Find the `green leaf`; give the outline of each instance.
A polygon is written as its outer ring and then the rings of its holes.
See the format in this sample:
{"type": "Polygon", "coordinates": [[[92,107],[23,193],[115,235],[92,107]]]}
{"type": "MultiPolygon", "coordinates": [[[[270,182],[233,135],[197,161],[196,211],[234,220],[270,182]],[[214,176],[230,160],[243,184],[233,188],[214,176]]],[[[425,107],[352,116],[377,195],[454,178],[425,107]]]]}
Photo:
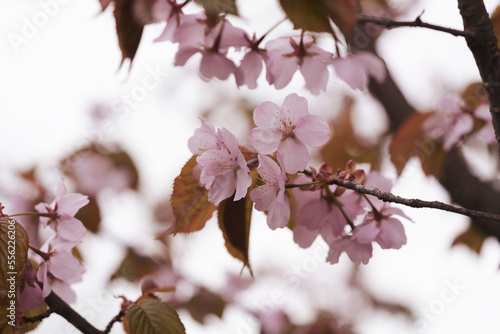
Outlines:
{"type": "Polygon", "coordinates": [[[130,334],[186,334],[185,328],[180,319],[176,311],[169,305],[157,299],[147,299],[138,304],[133,304],[126,310],[126,320],[128,329],[130,334]]]}
{"type": "Polygon", "coordinates": [[[204,188],[199,186],[197,180],[193,174],[193,168],[197,165],[196,156],[193,156],[182,169],[180,175],[174,181],[173,193],[171,197],[171,202],[175,220],[174,226],[167,231],[177,233],[187,233],[201,230],[205,225],[207,220],[211,218],[216,206],[208,201],[208,191],[204,188]]]}
{"type": "MultiPolygon", "coordinates": [[[[250,198],[249,193],[254,186],[253,184],[248,191],[247,196],[237,201],[234,201],[234,195],[220,203],[218,213],[218,218],[219,226],[223,234],[225,245],[230,255],[243,262],[244,266],[248,267],[251,274],[252,272],[249,261],[248,248],[249,250],[249,239],[251,219],[253,207],[253,203],[250,198]]],[[[257,179],[255,170],[251,173],[253,180],[254,185],[257,179]]]]}
{"type": "Polygon", "coordinates": [[[206,10],[207,16],[212,17],[216,16],[223,13],[228,14],[238,15],[237,7],[235,1],[236,0],[195,0],[195,2],[202,6],[206,10]]]}

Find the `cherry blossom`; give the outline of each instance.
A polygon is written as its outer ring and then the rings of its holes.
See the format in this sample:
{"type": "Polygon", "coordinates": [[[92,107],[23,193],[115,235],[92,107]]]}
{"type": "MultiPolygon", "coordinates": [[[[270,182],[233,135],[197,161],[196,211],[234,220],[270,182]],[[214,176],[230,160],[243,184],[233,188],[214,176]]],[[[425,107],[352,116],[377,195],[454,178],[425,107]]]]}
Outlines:
{"type": "Polygon", "coordinates": [[[23,278],[23,282],[17,292],[17,296],[20,308],[24,310],[32,311],[37,309],[41,307],[44,301],[43,293],[41,288],[36,282],[34,270],[33,266],[29,260],[27,262],[27,270],[26,270],[23,278]]]}
{"type": "Polygon", "coordinates": [[[267,58],[267,50],[259,48],[259,46],[261,39],[257,40],[255,34],[254,34],[251,40],[246,34],[244,38],[248,41],[247,50],[244,56],[240,63],[239,67],[240,71],[240,75],[236,78],[238,87],[245,85],[250,89],[254,89],[257,88],[257,80],[261,73],[263,69],[263,65],[267,58]]]}
{"type": "Polygon", "coordinates": [[[210,122],[204,121],[202,119],[200,128],[196,129],[193,136],[188,140],[188,146],[191,152],[195,155],[199,155],[209,149],[220,149],[220,140],[218,137],[214,127],[210,122]]]}
{"type": "Polygon", "coordinates": [[[184,18],[182,22],[174,33],[173,40],[179,43],[179,49],[176,55],[174,63],[175,66],[184,66],[188,59],[197,53],[201,53],[202,57],[199,69],[202,77],[206,79],[216,78],[222,80],[227,79],[232,73],[238,81],[241,74],[239,69],[226,55],[229,47],[240,47],[247,44],[244,37],[245,33],[243,30],[235,27],[228,21],[223,19],[214,25],[204,14],[194,14],[184,18]]]}
{"type": "Polygon", "coordinates": [[[64,184],[64,179],[61,178],[58,184],[56,198],[51,205],[44,203],[40,203],[35,206],[35,209],[40,213],[47,215],[44,217],[40,217],[40,221],[44,227],[48,226],[56,232],[62,238],[72,241],[80,241],[83,237],[86,230],[81,221],[75,218],[74,215],[84,206],[89,203],[88,197],[84,195],[76,193],[67,194],[66,188],[64,184]]]}
{"type": "Polygon", "coordinates": [[[79,282],[85,270],[81,263],[75,258],[71,252],[72,248],[80,242],[69,241],[54,235],[41,248],[39,254],[45,260],[39,266],[37,276],[39,281],[43,283],[43,296],[47,297],[51,290],[51,285],[48,278],[49,274],[54,278],[59,280],[67,284],[79,282]]]}
{"type": "Polygon", "coordinates": [[[393,217],[393,215],[398,215],[409,220],[412,220],[402,212],[399,208],[390,207],[386,202],[380,210],[372,210],[366,214],[362,223],[355,228],[352,238],[363,244],[370,243],[373,241],[377,242],[383,249],[398,249],[405,245],[407,241],[403,225],[399,220],[393,217]]]}
{"type": "Polygon", "coordinates": [[[254,110],[253,118],[257,127],[252,130],[251,135],[251,140],[253,145],[260,154],[271,154],[277,151],[278,160],[286,173],[295,173],[306,168],[310,158],[306,145],[316,147],[325,144],[329,138],[329,127],[326,121],[318,116],[309,114],[307,106],[307,100],[294,93],[287,96],[280,108],[272,102],[264,102],[259,107],[254,110]]]}
{"type": "Polygon", "coordinates": [[[448,151],[461,140],[463,136],[469,133],[473,128],[473,117],[468,113],[464,112],[462,105],[462,98],[458,95],[450,95],[444,97],[439,104],[436,113],[424,122],[422,126],[423,131],[427,137],[437,140],[442,140],[444,150],[448,151]]]}
{"type": "Polygon", "coordinates": [[[267,222],[269,227],[274,230],[278,228],[282,228],[286,226],[290,218],[290,207],[288,198],[285,192],[285,186],[287,179],[286,175],[272,158],[264,155],[258,155],[259,165],[257,170],[265,185],[258,186],[250,192],[250,199],[255,202],[255,208],[260,211],[268,211],[267,222]]]}
{"type": "Polygon", "coordinates": [[[267,65],[267,81],[278,89],[284,88],[291,80],[296,71],[299,69],[305,80],[306,87],[312,94],[317,95],[322,91],[326,90],[329,75],[327,65],[331,63],[333,55],[317,46],[312,36],[307,35],[299,37],[283,37],[267,42],[265,47],[267,50],[266,67],[267,65]]]}
{"type": "Polygon", "coordinates": [[[344,236],[339,238],[330,240],[328,242],[330,249],[326,259],[328,263],[335,264],[339,262],[339,258],[342,252],[345,252],[353,263],[359,265],[362,263],[367,264],[372,256],[373,248],[371,243],[361,243],[349,236],[344,236]]]}
{"type": "Polygon", "coordinates": [[[223,200],[235,194],[234,200],[239,200],[245,196],[248,188],[252,182],[246,160],[243,155],[238,146],[238,142],[235,136],[225,128],[218,130],[217,136],[220,138],[221,144],[220,149],[209,149],[202,153],[196,160],[201,169],[199,181],[203,185],[209,190],[208,195],[208,200],[217,205],[223,200]]]}
{"type": "Polygon", "coordinates": [[[351,88],[360,90],[367,86],[370,77],[372,77],[380,83],[384,81],[386,77],[386,68],[384,62],[379,58],[373,54],[368,52],[357,52],[359,53],[352,54],[345,58],[335,58],[331,63],[338,77],[347,83],[351,88]]]}

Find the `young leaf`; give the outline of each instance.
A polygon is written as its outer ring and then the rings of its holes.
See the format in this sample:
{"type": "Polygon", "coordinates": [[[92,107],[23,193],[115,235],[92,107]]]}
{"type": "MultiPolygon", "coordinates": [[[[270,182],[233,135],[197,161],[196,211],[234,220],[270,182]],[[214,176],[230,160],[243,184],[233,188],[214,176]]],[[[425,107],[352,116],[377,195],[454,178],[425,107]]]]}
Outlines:
{"type": "Polygon", "coordinates": [[[226,304],[225,300],[219,295],[203,287],[191,298],[191,299],[182,305],[182,307],[188,310],[193,319],[200,323],[200,324],[204,324],[207,315],[212,314],[222,319],[222,317],[226,304]]]}
{"type": "Polygon", "coordinates": [[[350,33],[356,25],[358,20],[358,15],[360,11],[360,8],[357,0],[322,0],[326,7],[329,15],[332,20],[340,29],[343,33],[350,33]]]}
{"type": "Polygon", "coordinates": [[[316,32],[324,32],[333,33],[332,27],[331,27],[326,6],[322,0],[280,0],[281,6],[287,16],[294,25],[294,28],[299,29],[316,32]]]}
{"type": "Polygon", "coordinates": [[[480,254],[483,244],[485,240],[488,235],[484,232],[478,227],[472,223],[467,230],[456,237],[452,243],[452,247],[462,244],[466,246],[474,252],[480,254]]]}
{"type": "MultiPolygon", "coordinates": [[[[225,245],[228,251],[232,256],[241,261],[252,272],[249,261],[248,251],[249,245],[249,240],[250,226],[253,207],[253,203],[250,199],[250,197],[247,193],[247,196],[237,201],[234,201],[234,196],[225,200],[219,205],[218,218],[219,226],[223,234],[225,245]]],[[[255,185],[256,173],[252,171],[253,180],[255,185]]],[[[250,186],[249,192],[254,187],[250,186]]]]}
{"type": "Polygon", "coordinates": [[[100,229],[101,218],[101,214],[99,206],[95,197],[89,196],[89,203],[80,209],[74,217],[82,222],[87,230],[93,233],[98,233],[100,229]]]}
{"type": "Polygon", "coordinates": [[[238,15],[238,13],[236,5],[235,0],[195,0],[195,2],[202,6],[206,10],[207,16],[212,17],[216,16],[223,13],[228,14],[238,15]]]}
{"type": "Polygon", "coordinates": [[[122,53],[122,59],[121,66],[127,57],[132,63],[138,48],[142,35],[144,27],[144,24],[137,22],[133,12],[134,8],[134,0],[116,0],[115,3],[114,14],[116,23],[116,27],[119,45],[122,53]]]}
{"type": "Polygon", "coordinates": [[[180,319],[176,311],[169,305],[159,300],[151,298],[138,303],[133,304],[126,310],[126,323],[124,323],[130,334],[186,334],[185,328],[180,319]]]}
{"type": "Polygon", "coordinates": [[[175,224],[170,230],[175,233],[185,233],[194,232],[200,230],[204,227],[207,220],[211,218],[216,206],[208,201],[208,191],[204,188],[199,186],[198,182],[193,173],[193,169],[197,165],[196,156],[193,156],[185,165],[182,169],[180,174],[174,181],[173,193],[171,197],[171,202],[175,220],[175,224]]]}
{"type": "Polygon", "coordinates": [[[426,175],[434,175],[439,179],[442,177],[444,156],[445,154],[441,146],[433,140],[426,137],[421,129],[423,123],[434,113],[416,113],[407,119],[405,123],[401,125],[394,135],[389,146],[389,151],[392,162],[396,168],[398,175],[401,175],[404,168],[411,157],[416,156],[420,158],[422,168],[426,175]]]}

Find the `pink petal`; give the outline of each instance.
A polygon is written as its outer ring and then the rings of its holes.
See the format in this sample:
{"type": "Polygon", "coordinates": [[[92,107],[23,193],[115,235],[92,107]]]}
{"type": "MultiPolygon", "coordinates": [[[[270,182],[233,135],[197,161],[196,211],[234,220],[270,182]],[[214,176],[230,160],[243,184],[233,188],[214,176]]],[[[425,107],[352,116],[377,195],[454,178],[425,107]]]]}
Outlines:
{"type": "Polygon", "coordinates": [[[58,182],[56,194],[56,200],[57,202],[61,199],[63,198],[67,191],[64,183],[64,179],[62,178],[60,178],[58,182]]]}
{"type": "Polygon", "coordinates": [[[307,166],[309,162],[310,158],[308,151],[306,147],[300,140],[290,137],[282,142],[278,149],[277,154],[278,160],[280,164],[287,174],[295,174],[296,172],[304,170],[307,166]]]}
{"type": "Polygon", "coordinates": [[[200,52],[200,49],[192,47],[187,47],[185,48],[179,48],[176,54],[174,62],[174,66],[184,66],[188,59],[198,52],[200,52]]]}
{"type": "Polygon", "coordinates": [[[83,195],[78,193],[71,193],[66,195],[57,202],[57,210],[60,215],[64,213],[73,216],[84,206],[88,204],[89,202],[88,196],[83,195]]]}
{"type": "Polygon", "coordinates": [[[319,116],[313,115],[308,115],[299,119],[296,124],[296,128],[292,131],[303,143],[313,147],[318,147],[325,144],[330,138],[329,135],[330,129],[327,122],[319,116]]]}
{"type": "Polygon", "coordinates": [[[276,199],[276,195],[277,189],[274,187],[266,185],[262,185],[255,188],[250,192],[250,196],[251,200],[255,203],[255,209],[259,211],[268,211],[269,208],[272,202],[276,199]]]}
{"type": "Polygon", "coordinates": [[[298,244],[301,248],[306,248],[310,247],[318,235],[317,231],[310,230],[305,227],[306,226],[300,225],[296,225],[293,230],[293,236],[294,242],[298,244]]]}
{"type": "Polygon", "coordinates": [[[399,249],[406,244],[407,240],[404,228],[402,223],[398,220],[394,218],[387,218],[382,221],[381,225],[382,227],[380,233],[375,240],[383,249],[388,249],[390,248],[395,249],[399,249]]]}
{"type": "Polygon", "coordinates": [[[281,169],[277,163],[270,157],[265,155],[260,154],[258,155],[259,165],[257,170],[262,179],[267,183],[277,183],[281,175],[281,169]]]}
{"type": "Polygon", "coordinates": [[[58,221],[56,232],[60,237],[69,241],[81,241],[85,235],[86,229],[81,221],[71,216],[66,214],[62,214],[58,221]]]}
{"type": "Polygon", "coordinates": [[[236,201],[241,199],[245,197],[248,189],[252,183],[252,179],[250,175],[248,174],[249,170],[238,169],[236,173],[236,188],[234,200],[236,201]]]}
{"type": "Polygon", "coordinates": [[[245,85],[250,89],[255,89],[257,86],[257,80],[261,73],[263,69],[263,59],[262,55],[258,52],[250,51],[244,57],[241,62],[239,67],[242,74],[237,82],[238,87],[245,85]]]}
{"type": "Polygon", "coordinates": [[[266,128],[277,128],[277,121],[279,120],[279,116],[281,112],[281,108],[272,102],[267,101],[264,102],[258,107],[254,110],[253,114],[253,118],[254,122],[257,127],[266,128]]]}
{"type": "Polygon", "coordinates": [[[217,149],[219,142],[217,138],[215,130],[213,126],[210,122],[202,121],[201,127],[195,130],[194,134],[188,141],[188,146],[190,150],[193,154],[198,155],[205,151],[209,149],[217,149]]]}
{"type": "Polygon", "coordinates": [[[387,70],[385,64],[382,59],[381,59],[372,53],[366,52],[358,52],[353,56],[356,57],[364,63],[364,67],[371,77],[372,77],[380,83],[382,83],[386,80],[387,70]]]}
{"type": "Polygon", "coordinates": [[[339,262],[339,258],[344,249],[348,244],[349,243],[349,239],[345,238],[340,238],[336,240],[331,244],[330,245],[330,249],[327,256],[326,261],[332,264],[335,264],[339,262]]]}
{"type": "Polygon", "coordinates": [[[238,72],[239,70],[233,62],[224,56],[218,53],[205,51],[202,51],[202,58],[200,66],[200,73],[203,78],[210,79],[214,77],[218,78],[220,80],[224,80],[228,78],[230,74],[238,72]]]}
{"type": "Polygon", "coordinates": [[[286,227],[290,219],[290,210],[289,201],[284,192],[280,192],[282,193],[271,203],[268,213],[267,222],[268,226],[273,230],[286,227]]]}
{"type": "Polygon", "coordinates": [[[208,193],[208,200],[216,205],[219,205],[221,201],[232,196],[234,194],[236,187],[236,180],[234,175],[229,174],[216,177],[213,184],[208,193]]]}
{"type": "Polygon", "coordinates": [[[370,243],[375,240],[375,238],[380,234],[381,230],[377,225],[375,222],[368,222],[357,226],[356,227],[353,233],[352,239],[364,244],[366,243],[370,243]]]}
{"type": "Polygon", "coordinates": [[[50,293],[51,291],[51,287],[48,281],[47,272],[47,266],[48,266],[47,262],[44,262],[39,265],[37,275],[37,280],[43,284],[43,288],[42,292],[43,298],[47,297],[50,293]]]}
{"type": "Polygon", "coordinates": [[[297,59],[296,57],[286,57],[279,55],[277,57],[268,52],[268,57],[266,62],[267,72],[266,78],[269,84],[274,85],[276,89],[281,89],[285,87],[292,79],[296,71],[298,70],[297,59]]]}
{"type": "Polygon", "coordinates": [[[352,240],[345,246],[345,251],[353,263],[357,265],[363,264],[367,264],[372,256],[373,247],[371,243],[365,244],[358,243],[352,240]]]}
{"type": "Polygon", "coordinates": [[[50,267],[49,269],[51,273],[55,277],[68,283],[72,283],[80,281],[82,275],[85,270],[79,261],[68,251],[57,251],[50,257],[50,267]]]}
{"type": "Polygon", "coordinates": [[[252,144],[258,153],[265,154],[271,154],[275,152],[278,148],[281,142],[282,134],[274,129],[270,128],[254,128],[251,133],[251,140],[252,144]]]}
{"type": "Polygon", "coordinates": [[[307,89],[314,95],[319,95],[321,91],[326,91],[328,80],[329,74],[327,66],[330,61],[328,60],[324,60],[318,57],[307,57],[307,56],[303,58],[303,62],[300,67],[300,71],[305,79],[307,89]]]}
{"type": "Polygon", "coordinates": [[[283,104],[281,106],[282,112],[286,117],[291,119],[293,124],[296,124],[301,118],[309,115],[307,99],[303,97],[298,96],[295,92],[285,97],[283,104]]]}
{"type": "Polygon", "coordinates": [[[463,136],[469,133],[473,128],[474,123],[473,119],[470,115],[466,114],[462,114],[458,119],[451,129],[446,129],[446,130],[443,142],[443,148],[446,152],[453,146],[459,142],[463,136]]]}

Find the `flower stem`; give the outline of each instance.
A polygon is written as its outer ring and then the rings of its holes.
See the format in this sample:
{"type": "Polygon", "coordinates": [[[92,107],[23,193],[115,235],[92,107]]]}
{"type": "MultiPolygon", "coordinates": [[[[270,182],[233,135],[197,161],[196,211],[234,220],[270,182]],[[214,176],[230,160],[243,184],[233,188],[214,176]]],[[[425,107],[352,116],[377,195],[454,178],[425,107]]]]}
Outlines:
{"type": "Polygon", "coordinates": [[[327,186],[326,190],[333,200],[333,201],[337,206],[346,220],[348,224],[351,228],[353,231],[355,228],[355,227],[353,223],[348,217],[343,208],[341,203],[337,200],[336,196],[327,186]]]}
{"type": "Polygon", "coordinates": [[[301,184],[287,184],[286,183],[285,188],[292,188],[303,187],[310,186],[318,184],[321,184],[325,182],[321,181],[316,181],[314,182],[307,183],[301,184]]]}

